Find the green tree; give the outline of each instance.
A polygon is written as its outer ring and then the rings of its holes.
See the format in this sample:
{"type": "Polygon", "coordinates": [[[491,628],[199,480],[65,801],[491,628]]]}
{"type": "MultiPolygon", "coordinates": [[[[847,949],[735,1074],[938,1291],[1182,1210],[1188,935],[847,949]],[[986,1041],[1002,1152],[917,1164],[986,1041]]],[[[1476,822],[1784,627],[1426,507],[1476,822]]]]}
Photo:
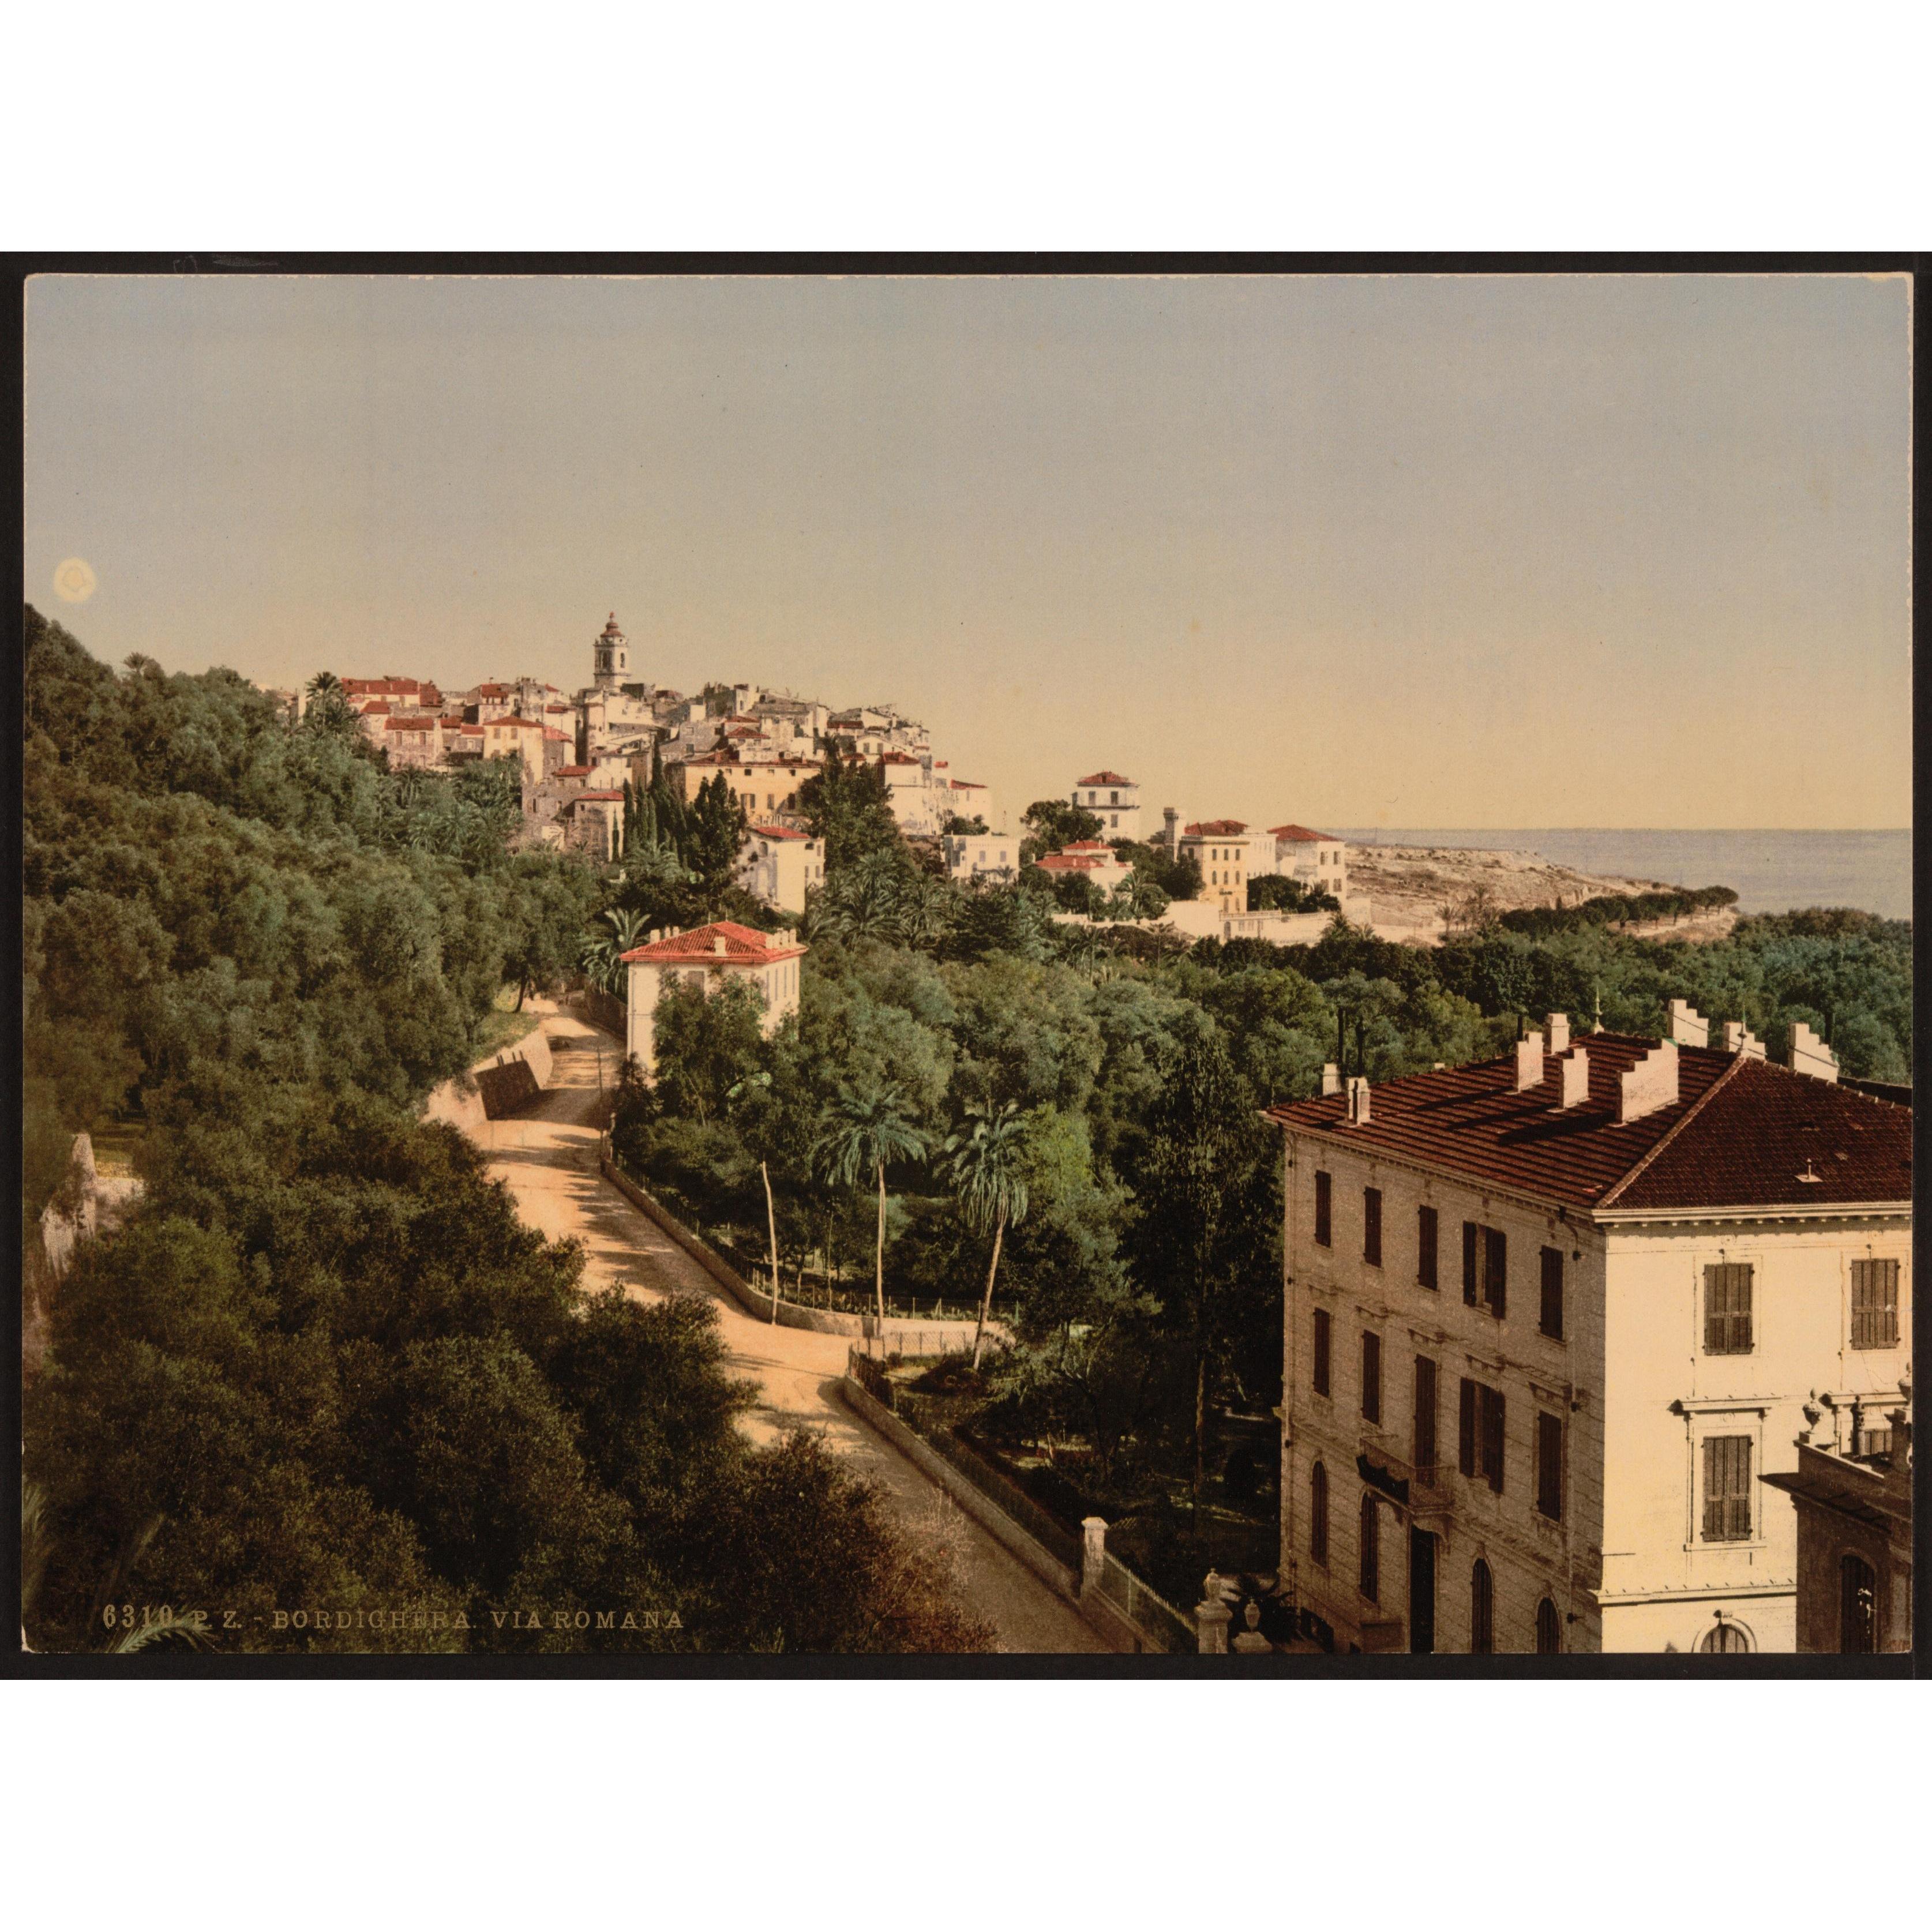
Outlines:
{"type": "Polygon", "coordinates": [[[980,1366],[1002,1245],[1008,1224],[1024,1220],[1030,1204],[1026,1172],[1028,1123],[1010,1101],[996,1111],[973,1107],[967,1111],[970,1127],[949,1136],[943,1147],[952,1156],[949,1175],[962,1216],[975,1234],[992,1235],[992,1253],[976,1327],[971,1365],[976,1372],[980,1366]]]}
{"type": "Polygon", "coordinates": [[[922,1162],[928,1155],[928,1136],[914,1124],[898,1088],[888,1085],[860,1090],[842,1089],[830,1108],[815,1150],[818,1163],[835,1185],[851,1188],[868,1173],[876,1178],[878,1205],[875,1271],[877,1312],[881,1324],[884,1322],[884,1270],[886,1222],[886,1169],[892,1161],[922,1162]]]}
{"type": "Polygon", "coordinates": [[[1034,801],[1022,815],[1022,823],[1030,830],[1022,842],[1022,862],[1023,865],[1074,843],[1097,839],[1104,829],[1099,817],[1064,800],[1048,798],[1034,801]]]}
{"type": "Polygon", "coordinates": [[[764,999],[758,990],[742,976],[728,975],[709,991],[688,985],[668,986],[659,996],[654,1024],[656,1080],[670,1112],[705,1124],[724,1114],[731,1088],[755,1070],[762,1041],[764,999]]]}

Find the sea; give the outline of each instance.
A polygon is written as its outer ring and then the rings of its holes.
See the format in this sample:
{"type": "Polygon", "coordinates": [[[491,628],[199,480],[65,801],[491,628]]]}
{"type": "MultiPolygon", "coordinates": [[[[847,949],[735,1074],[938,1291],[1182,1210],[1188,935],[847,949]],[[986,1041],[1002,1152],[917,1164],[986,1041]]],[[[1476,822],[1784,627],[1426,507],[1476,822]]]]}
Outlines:
{"type": "Polygon", "coordinates": [[[1342,830],[1350,844],[1429,845],[1532,850],[1555,862],[1592,874],[1658,881],[1690,887],[1720,884],[1736,890],[1742,913],[1774,913],[1816,907],[1856,908],[1894,920],[1912,917],[1912,832],[1909,830],[1865,831],[1556,829],[1479,830],[1378,828],[1342,830]]]}

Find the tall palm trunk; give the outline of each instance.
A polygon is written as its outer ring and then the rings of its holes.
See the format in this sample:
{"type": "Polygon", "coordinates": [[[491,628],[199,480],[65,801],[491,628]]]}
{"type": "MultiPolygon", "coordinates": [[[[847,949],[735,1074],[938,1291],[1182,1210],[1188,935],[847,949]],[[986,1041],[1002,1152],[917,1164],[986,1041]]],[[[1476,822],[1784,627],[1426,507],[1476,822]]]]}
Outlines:
{"type": "Polygon", "coordinates": [[[1003,1214],[998,1220],[990,1264],[979,1312],[970,1368],[976,1372],[980,1364],[986,1330],[988,1322],[996,1273],[1000,1254],[1006,1219],[1003,1214]]]}
{"type": "Polygon", "coordinates": [[[878,1207],[875,1271],[878,1310],[882,1342],[885,1312],[883,1288],[883,1261],[886,1214],[886,1194],[883,1160],[878,1165],[878,1207]]]}
{"type": "Polygon", "coordinates": [[[1194,1412],[1194,1445],[1192,1497],[1192,1532],[1198,1542],[1200,1532],[1200,1508],[1204,1471],[1207,1356],[1204,1346],[1198,1341],[1194,1412]]]}
{"type": "Polygon", "coordinates": [[[767,1163],[761,1160],[760,1169],[766,1196],[771,1254],[772,1307],[771,1321],[776,1325],[781,1284],[779,1254],[776,1232],[775,1208],[767,1163]]]}

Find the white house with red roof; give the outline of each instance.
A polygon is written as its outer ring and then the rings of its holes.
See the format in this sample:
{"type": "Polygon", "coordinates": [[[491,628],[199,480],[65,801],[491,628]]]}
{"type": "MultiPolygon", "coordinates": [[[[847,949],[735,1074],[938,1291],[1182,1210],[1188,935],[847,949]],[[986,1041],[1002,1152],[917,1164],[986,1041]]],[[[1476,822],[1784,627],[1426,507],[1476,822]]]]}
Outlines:
{"type": "Polygon", "coordinates": [[[941,844],[949,877],[958,882],[983,878],[998,883],[1010,882],[1018,874],[1021,842],[1017,836],[1003,832],[991,832],[983,834],[949,834],[942,838],[941,844]]]}
{"type": "Polygon", "coordinates": [[[1092,813],[1101,820],[1103,838],[1139,840],[1140,808],[1137,782],[1109,769],[1103,769],[1076,780],[1070,799],[1075,806],[1092,813]]]}
{"type": "Polygon", "coordinates": [[[764,1031],[769,1036],[799,1005],[800,962],[808,949],[788,933],[766,934],[732,922],[718,922],[698,928],[667,934],[620,956],[628,969],[626,1042],[628,1054],[637,1060],[647,1078],[655,1075],[655,1021],[659,1000],[673,986],[688,986],[708,995],[734,980],[750,986],[762,1000],[764,1031]]]}
{"type": "Polygon", "coordinates": [[[1132,868],[1100,840],[1075,842],[1057,852],[1045,854],[1034,862],[1036,868],[1054,880],[1073,876],[1089,877],[1102,891],[1111,892],[1129,877],[1132,868]]]}
{"type": "Polygon", "coordinates": [[[1294,878],[1304,885],[1328,892],[1340,902],[1346,897],[1347,879],[1346,843],[1338,837],[1293,823],[1270,829],[1267,837],[1273,842],[1271,853],[1264,846],[1268,862],[1256,868],[1294,878]]]}
{"type": "Polygon", "coordinates": [[[1759,1479],[1795,1470],[1802,1441],[1859,1454],[1904,1396],[1911,1354],[1912,1112],[1839,1084],[1829,1050],[1794,1028],[1789,1066],[1773,1066],[1741,1024],[1714,1029],[1682,1000],[1672,1002],[1670,1038],[1571,1034],[1560,1013],[1501,1058],[1370,1084],[1325,1068],[1321,1096],[1268,1109],[1284,1136],[1285,1342],[1281,1506],[1282,1572],[1336,1648],[1444,1652],[1790,1652],[1796,1647],[1796,1526],[1790,1496],[1759,1479]]]}
{"type": "Polygon", "coordinates": [[[735,880],[742,890],[778,910],[802,915],[807,890],[823,884],[824,868],[823,842],[802,830],[773,824],[754,823],[748,826],[740,856],[735,880]]]}

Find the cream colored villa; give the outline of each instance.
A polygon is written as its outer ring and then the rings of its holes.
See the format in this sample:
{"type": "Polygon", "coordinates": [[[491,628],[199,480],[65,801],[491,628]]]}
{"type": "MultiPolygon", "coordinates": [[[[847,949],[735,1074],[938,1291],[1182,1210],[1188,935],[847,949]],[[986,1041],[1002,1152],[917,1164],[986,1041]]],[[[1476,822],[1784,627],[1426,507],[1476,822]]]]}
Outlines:
{"type": "Polygon", "coordinates": [[[763,1029],[768,1036],[799,1006],[800,961],[808,949],[786,933],[765,933],[730,922],[720,922],[684,932],[674,932],[621,956],[628,969],[626,1036],[628,1055],[637,1060],[647,1078],[655,1076],[655,1021],[658,1000],[668,988],[679,984],[694,987],[708,994],[733,978],[751,984],[764,1000],[763,1029]]]}
{"type": "Polygon", "coordinates": [[[1714,1051],[1701,1016],[1673,1002],[1671,1040],[1569,1034],[1561,1014],[1504,1058],[1370,1084],[1324,1072],[1324,1096],[1269,1111],[1284,1132],[1286,1316],[1281,1526],[1283,1570],[1338,1650],[1789,1652],[1795,1648],[1796,1522],[1789,1496],[1758,1479],[1796,1468],[1798,1434],[1851,1448],[1853,1430],[1898,1406],[1910,1359],[1911,1112],[1840,1085],[1828,1053],[1799,1027],[1786,1069],[1735,1024],[1714,1051]]]}

